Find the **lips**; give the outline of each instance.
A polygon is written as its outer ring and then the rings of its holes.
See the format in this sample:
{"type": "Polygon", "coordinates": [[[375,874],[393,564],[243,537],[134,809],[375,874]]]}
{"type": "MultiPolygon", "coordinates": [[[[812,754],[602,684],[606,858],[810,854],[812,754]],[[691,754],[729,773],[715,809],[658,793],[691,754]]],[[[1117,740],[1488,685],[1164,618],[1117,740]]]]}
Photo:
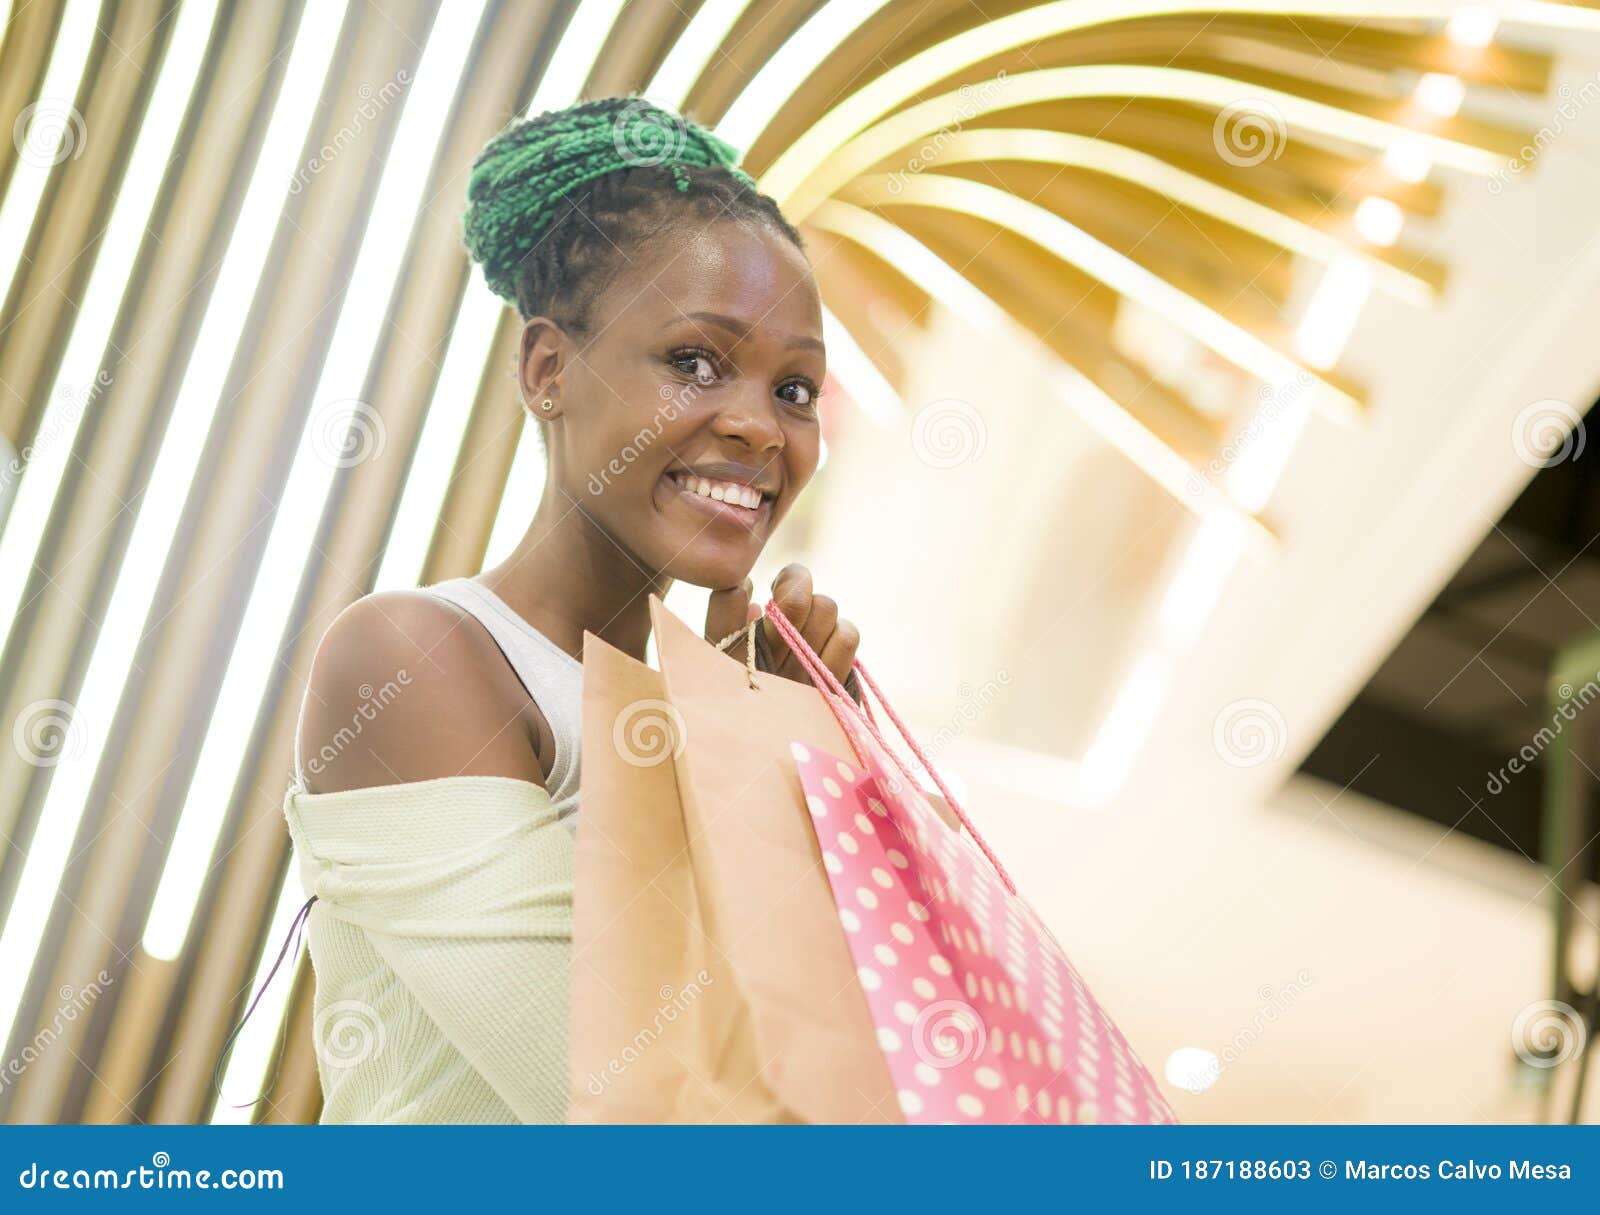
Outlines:
{"type": "Polygon", "coordinates": [[[703,476],[685,469],[667,471],[664,478],[690,507],[711,520],[731,523],[752,530],[769,520],[775,494],[747,482],[703,476]]]}

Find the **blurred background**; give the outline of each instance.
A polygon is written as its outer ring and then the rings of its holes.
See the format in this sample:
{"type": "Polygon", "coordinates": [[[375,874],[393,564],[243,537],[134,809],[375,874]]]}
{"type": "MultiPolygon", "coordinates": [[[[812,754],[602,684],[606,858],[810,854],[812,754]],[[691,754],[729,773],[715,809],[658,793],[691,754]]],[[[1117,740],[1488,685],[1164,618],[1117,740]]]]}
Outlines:
{"type": "MultiPolygon", "coordinates": [[[[309,965],[278,974],[213,1088],[222,1041],[271,967],[300,901],[281,813],[304,677],[325,624],[361,594],[474,573],[507,553],[530,519],[543,474],[511,377],[517,321],[470,271],[458,240],[466,177],[478,147],[511,117],[636,91],[716,128],[804,230],[828,310],[827,462],[756,576],[801,559],[864,632],[863,653],[1187,1121],[1596,1121],[1600,1099],[1580,1082],[1594,1020],[1600,901],[1595,898],[1600,676],[1600,497],[1584,418],[1599,392],[1600,7],[1590,1],[1325,0],[1321,3],[965,0],[274,0],[0,0],[0,539],[0,994],[0,1119],[13,1122],[315,1121],[319,1105],[309,965]]],[[[705,592],[679,586],[670,605],[699,626],[705,592]]]]}

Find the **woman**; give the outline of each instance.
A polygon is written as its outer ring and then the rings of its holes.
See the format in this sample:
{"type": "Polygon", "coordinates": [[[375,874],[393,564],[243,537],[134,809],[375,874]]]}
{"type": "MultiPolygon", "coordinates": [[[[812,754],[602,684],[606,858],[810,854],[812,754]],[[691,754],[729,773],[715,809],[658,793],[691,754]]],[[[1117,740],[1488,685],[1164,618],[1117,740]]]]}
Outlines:
{"type": "MultiPolygon", "coordinates": [[[[301,713],[297,780],[285,807],[306,888],[317,896],[308,931],[318,980],[316,1025],[325,1121],[558,1121],[564,1117],[573,830],[576,826],[582,642],[586,630],[642,660],[649,635],[648,599],[679,579],[712,589],[704,635],[720,642],[758,616],[748,575],[768,539],[815,471],[819,456],[818,396],[825,368],[819,295],[797,232],[736,166],[733,150],[700,127],[637,100],[607,99],[514,124],[487,146],[472,170],[465,238],[488,283],[524,317],[518,372],[523,401],[542,431],[549,471],[539,509],[514,554],[475,578],[362,598],[332,623],[317,653],[301,713]]],[[[859,634],[792,564],[774,582],[772,595],[841,681],[849,673],[859,634]]],[[[806,679],[776,633],[766,636],[776,671],[806,679]]]]}

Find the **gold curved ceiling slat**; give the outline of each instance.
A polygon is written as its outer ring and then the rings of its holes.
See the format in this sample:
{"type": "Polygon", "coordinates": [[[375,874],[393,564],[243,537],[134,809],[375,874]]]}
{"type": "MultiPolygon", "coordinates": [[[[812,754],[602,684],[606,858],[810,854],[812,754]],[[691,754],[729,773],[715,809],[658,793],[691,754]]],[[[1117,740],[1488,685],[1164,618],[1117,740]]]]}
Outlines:
{"type": "MultiPolygon", "coordinates": [[[[1060,261],[1039,246],[978,216],[926,207],[912,206],[898,208],[892,217],[879,210],[867,212],[879,220],[896,225],[1001,306],[1002,310],[1015,317],[1022,311],[1039,322],[1038,334],[1049,328],[1068,334],[1074,345],[1092,344],[1098,355],[1118,358],[1115,336],[1118,302],[1116,294],[1090,276],[1060,261]],[[990,289],[999,282],[1034,293],[1021,309],[1011,307],[1007,292],[990,289]]],[[[1185,403],[1184,409],[1203,424],[1203,414],[1185,403]]],[[[1141,373],[1137,379],[1141,386],[1149,373],[1141,373]]],[[[851,210],[865,210],[841,199],[851,210]]]]}
{"type": "Polygon", "coordinates": [[[1296,139],[1280,143],[1266,159],[1242,172],[1216,154],[1213,139],[1215,117],[1194,107],[1145,99],[1131,105],[1125,100],[1101,99],[1047,103],[994,112],[963,124],[963,129],[1044,129],[1091,136],[1149,153],[1190,174],[1219,185],[1306,224],[1331,227],[1347,221],[1361,197],[1371,195],[1388,199],[1410,214],[1426,217],[1437,213],[1443,192],[1432,182],[1408,182],[1374,170],[1371,156],[1364,153],[1358,157],[1296,139]]]}
{"type": "MultiPolygon", "coordinates": [[[[1284,19],[1223,13],[1219,18],[1183,17],[1145,20],[1130,30],[1100,29],[1077,32],[1040,48],[1046,56],[1070,52],[1079,62],[1098,61],[1135,62],[1157,58],[1162,63],[1180,47],[1184,55],[1243,64],[1258,60],[1262,64],[1306,65],[1319,76],[1331,68],[1368,69],[1377,72],[1445,72],[1486,87],[1537,93],[1547,89],[1552,59],[1546,54],[1499,45],[1481,49],[1464,47],[1437,32],[1321,19],[1284,19]]],[[[1056,65],[1030,50],[1039,67],[1056,65]]]]}
{"type": "Polygon", "coordinates": [[[825,0],[767,0],[761,3],[750,2],[716,50],[688,93],[682,109],[703,123],[714,126],[720,122],[763,67],[818,9],[824,6],[825,0]]]}
{"type": "Polygon", "coordinates": [[[811,248],[816,277],[822,293],[835,317],[841,322],[879,373],[891,384],[903,383],[910,369],[905,345],[900,339],[913,318],[923,315],[928,296],[891,266],[874,257],[870,252],[826,230],[808,224],[802,232],[811,248]],[[882,305],[898,287],[901,293],[895,307],[887,311],[882,305]]]}
{"type": "Polygon", "coordinates": [[[583,89],[583,97],[587,100],[637,92],[683,32],[698,5],[680,0],[674,4],[652,5],[625,5],[611,28],[583,89]]]}
{"type": "MultiPolygon", "coordinates": [[[[1382,150],[1403,136],[1413,140],[1441,165],[1486,175],[1503,165],[1506,156],[1437,131],[1406,126],[1393,120],[1273,88],[1250,85],[1231,78],[1189,70],[1097,64],[1011,74],[986,95],[972,90],[947,92],[890,115],[807,166],[793,162],[793,147],[760,179],[762,189],[777,198],[793,216],[803,218],[815,204],[883,158],[978,115],[1011,106],[1084,97],[1154,97],[1197,105],[1220,112],[1246,99],[1296,131],[1382,150]]],[[[1490,128],[1497,142],[1517,139],[1512,133],[1490,128]]],[[[1441,126],[1461,125],[1461,120],[1451,120],[1441,126]]]]}
{"type": "Polygon", "coordinates": [[[896,217],[900,227],[967,280],[1006,313],[1118,403],[1191,466],[1208,458],[1225,435],[1221,419],[1208,413],[1174,389],[1161,384],[1136,356],[1119,350],[1114,335],[1113,295],[1089,279],[1086,295],[1063,301],[1058,291],[1061,264],[1042,249],[1010,231],[970,216],[917,209],[896,217]]]}
{"type": "MultiPolygon", "coordinates": [[[[1258,68],[1309,81],[1325,81],[1330,75],[1387,77],[1444,71],[1471,83],[1502,90],[1541,93],[1547,88],[1552,63],[1549,55],[1504,47],[1464,48],[1435,32],[1413,32],[1328,21],[1293,21],[1223,13],[1215,15],[1150,18],[1077,31],[1027,47],[1024,65],[1030,69],[1109,63],[1215,70],[1220,63],[1235,69],[1258,68]]],[[[745,153],[752,171],[765,168],[818,117],[818,100],[831,104],[885,64],[908,58],[959,32],[948,20],[935,27],[907,27],[887,46],[875,42],[870,20],[841,50],[829,58],[745,153]]],[[[1009,51],[956,69],[937,82],[939,92],[992,79],[997,72],[1018,70],[1018,52],[1009,51]]],[[[881,17],[890,21],[903,10],[893,8],[881,17]]],[[[922,99],[926,87],[904,102],[922,99]]]]}
{"type": "MultiPolygon", "coordinates": [[[[1242,510],[1206,479],[1197,477],[1190,462],[1149,425],[1162,423],[1159,398],[1135,394],[1131,406],[1108,397],[1097,381],[1065,362],[1062,366],[1076,375],[1085,390],[1067,397],[1074,409],[1090,429],[1145,470],[1160,487],[1187,510],[1201,516],[1222,512],[1238,521],[1247,544],[1257,553],[1272,553],[1279,541],[1271,527],[1258,516],[1242,510]]],[[[911,238],[902,228],[867,210],[831,200],[817,209],[809,223],[858,243],[911,279],[936,271],[945,280],[921,283],[930,294],[942,295],[941,286],[960,275],[930,249],[911,238]]],[[[965,281],[961,291],[998,316],[1010,316],[1005,307],[965,281]]],[[[1034,326],[1022,326],[1038,340],[1045,341],[1034,326]]]]}
{"type": "MultiPolygon", "coordinates": [[[[1312,83],[1337,79],[1352,85],[1364,82],[1378,94],[1393,93],[1397,82],[1428,72],[1445,72],[1482,88],[1537,94],[1546,88],[1552,64],[1549,55],[1508,51],[1493,56],[1473,54],[1441,35],[1336,23],[1322,23],[1323,37],[1312,35],[1300,23],[1185,19],[1154,20],[1075,33],[1029,49],[1025,65],[1030,70],[1104,63],[1217,71],[1213,65],[1230,65],[1222,74],[1261,71],[1312,83]]],[[[939,82],[941,92],[966,80],[991,78],[998,69],[1018,70],[1012,53],[965,66],[939,82]]]]}
{"type": "Polygon", "coordinates": [[[917,283],[867,249],[827,229],[808,224],[801,230],[820,272],[830,271],[836,263],[844,263],[855,284],[870,288],[870,293],[862,297],[887,302],[891,311],[904,318],[904,324],[920,326],[926,323],[933,297],[917,283]]]}
{"type": "MultiPolygon", "coordinates": [[[[937,163],[942,167],[968,163],[1021,160],[1086,169],[1142,187],[1237,228],[1270,241],[1287,251],[1326,263],[1352,246],[1326,230],[1142,151],[1090,136],[1032,128],[980,128],[958,131],[940,144],[937,163]]],[[[1416,252],[1359,245],[1356,250],[1372,265],[1378,287],[1417,305],[1432,302],[1442,282],[1443,268],[1416,252]]],[[[892,163],[885,159],[874,168],[886,172],[892,163]]]]}
{"type": "MultiPolygon", "coordinates": [[[[1056,0],[975,25],[906,59],[860,87],[828,111],[789,145],[763,176],[763,188],[786,198],[806,175],[807,167],[826,157],[875,122],[934,85],[966,67],[1078,31],[1149,18],[1189,14],[1210,15],[1221,11],[1274,18],[1342,18],[1376,20],[1445,20],[1459,7],[1459,0],[1327,0],[1296,3],[1283,0],[1234,0],[1230,4],[1209,0],[1056,0]]],[[[1526,2],[1510,6],[1513,19],[1554,22],[1562,5],[1526,2]]]]}
{"type": "MultiPolygon", "coordinates": [[[[851,184],[851,192],[877,205],[921,205],[960,211],[1012,229],[1088,273],[1129,298],[1137,300],[1238,367],[1269,383],[1297,378],[1304,370],[1293,358],[1054,213],[995,187],[955,177],[927,173],[898,182],[886,176],[860,178],[851,184]]],[[[1324,392],[1316,394],[1320,405],[1338,417],[1359,418],[1363,402],[1349,390],[1328,383],[1324,392]]]]}
{"type": "Polygon", "coordinates": [[[1276,318],[1287,305],[1293,285],[1293,264],[1276,245],[1262,237],[1183,207],[1126,181],[1099,179],[1079,168],[1060,169],[1035,161],[1015,160],[981,164],[937,165],[942,174],[992,185],[1049,210],[1116,251],[1195,295],[1219,311],[1235,306],[1242,316],[1256,315],[1263,323],[1276,318]]]}

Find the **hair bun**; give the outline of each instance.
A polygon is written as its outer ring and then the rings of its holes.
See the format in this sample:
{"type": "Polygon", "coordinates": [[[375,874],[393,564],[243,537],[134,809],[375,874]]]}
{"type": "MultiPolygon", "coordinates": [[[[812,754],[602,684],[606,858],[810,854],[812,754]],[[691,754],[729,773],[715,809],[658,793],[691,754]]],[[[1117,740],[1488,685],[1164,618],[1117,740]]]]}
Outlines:
{"type": "Polygon", "coordinates": [[[515,305],[518,269],[557,214],[560,201],[586,184],[610,173],[657,166],[672,174],[680,191],[689,188],[685,166],[722,169],[753,190],[755,181],[738,166],[738,150],[696,122],[638,97],[595,100],[514,122],[486,145],[473,165],[468,187],[469,206],[464,221],[464,243],[495,293],[515,305]]]}

